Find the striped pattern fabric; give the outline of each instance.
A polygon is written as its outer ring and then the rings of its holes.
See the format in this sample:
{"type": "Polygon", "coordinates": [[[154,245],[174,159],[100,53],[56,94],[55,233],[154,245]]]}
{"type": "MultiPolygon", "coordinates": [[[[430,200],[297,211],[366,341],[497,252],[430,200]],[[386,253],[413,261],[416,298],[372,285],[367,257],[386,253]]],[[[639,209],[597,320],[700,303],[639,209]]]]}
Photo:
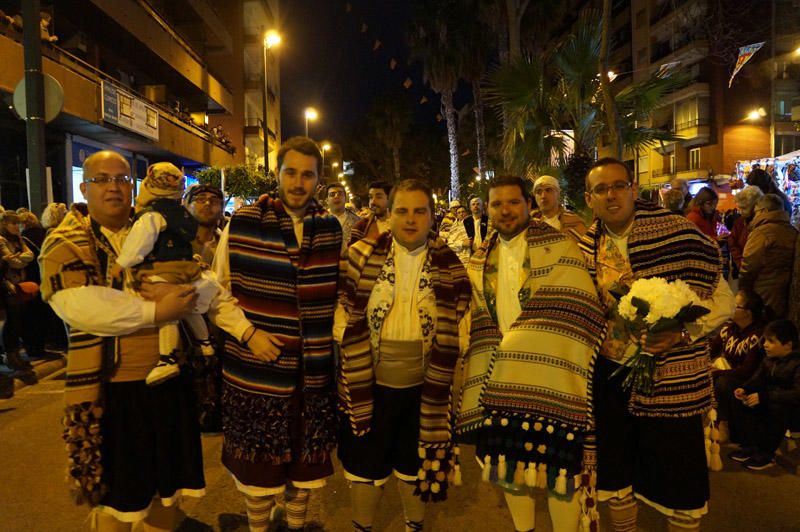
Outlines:
{"type": "MultiPolygon", "coordinates": [[[[715,242],[700,232],[694,224],[682,217],[649,203],[636,201],[633,225],[628,240],[629,261],[636,279],[658,277],[673,281],[679,278],[690,285],[700,298],[709,300],[721,279],[721,253],[715,242]]],[[[648,396],[633,389],[629,407],[633,415],[663,417],[683,417],[704,413],[711,407],[713,394],[707,338],[687,346],[679,346],[657,358],[653,393],[648,396]]],[[[579,243],[592,278],[597,279],[596,269],[598,245],[604,230],[601,220],[596,220],[579,243]]]]}
{"type": "Polygon", "coordinates": [[[257,203],[238,210],[230,222],[229,249],[232,293],[247,317],[256,327],[274,335],[284,343],[277,361],[269,362],[257,359],[244,344],[229,336],[226,341],[226,355],[223,367],[223,423],[225,451],[236,457],[248,461],[322,463],[328,461],[335,442],[336,423],[332,333],[334,308],[336,300],[341,246],[341,228],[336,218],[328,214],[314,201],[307,209],[303,223],[303,242],[297,243],[292,220],[279,199],[264,196],[257,203]],[[302,441],[295,447],[289,428],[296,417],[302,418],[302,441]],[[292,398],[299,395],[300,405],[292,406],[292,398]],[[292,456],[292,448],[300,448],[300,456],[292,456]]]}
{"type": "Polygon", "coordinates": [[[267,363],[256,359],[246,347],[229,336],[226,346],[228,359],[225,370],[226,380],[235,386],[253,393],[287,397],[295,390],[302,369],[302,389],[326,389],[331,386],[332,366],[332,326],[337,290],[341,230],[338,221],[315,204],[307,213],[304,220],[303,241],[298,247],[291,219],[284,209],[280,200],[267,197],[258,203],[238,210],[231,221],[229,248],[232,293],[247,317],[255,326],[276,336],[285,344],[281,349],[281,355],[275,363],[267,363]]]}
{"type": "MultiPolygon", "coordinates": [[[[98,230],[96,235],[91,220],[74,210],[69,212],[61,224],[48,235],[43,244],[39,260],[42,277],[41,289],[43,298],[46,302],[58,291],[67,288],[110,284],[103,273],[109,261],[113,263],[116,257],[99,256],[104,253],[103,248],[97,248],[97,239],[102,237],[98,230]]],[[[70,337],[65,386],[65,403],[69,405],[86,402],[96,403],[100,401],[104,343],[102,339],[93,335],[73,329],[70,333],[70,337]]]]}
{"type": "MultiPolygon", "coordinates": [[[[437,319],[435,337],[425,370],[420,417],[420,446],[427,447],[450,444],[451,437],[451,391],[454,369],[459,356],[458,323],[466,313],[470,298],[470,286],[462,264],[446,244],[432,233],[428,245],[428,260],[430,264],[430,276],[436,300],[437,319]]],[[[349,247],[347,277],[342,301],[348,312],[348,323],[344,333],[341,348],[340,396],[341,406],[349,418],[353,433],[360,436],[368,432],[373,412],[373,385],[375,380],[366,310],[371,291],[387,257],[393,239],[390,232],[379,235],[376,240],[363,239],[349,247]]]]}
{"type": "Polygon", "coordinates": [[[579,251],[571,240],[545,223],[532,220],[527,235],[531,267],[530,277],[526,283],[531,295],[517,320],[506,334],[502,334],[487,308],[483,287],[487,256],[497,256],[496,249],[498,234],[494,231],[473,256],[468,266],[468,273],[473,286],[472,321],[469,350],[465,363],[465,378],[457,421],[458,432],[465,433],[484,425],[488,417],[508,415],[515,416],[536,415],[582,433],[591,429],[591,375],[595,358],[605,332],[604,313],[579,251]]]}
{"type": "MultiPolygon", "coordinates": [[[[101,453],[102,439],[99,430],[99,423],[103,413],[102,394],[102,383],[115,366],[118,350],[118,338],[103,338],[70,328],[64,395],[65,409],[63,420],[64,429],[63,436],[67,444],[68,460],[68,473],[74,498],[79,503],[86,502],[92,506],[98,504],[105,490],[102,480],[101,453]]],[[[121,278],[112,279],[108,272],[108,264],[113,264],[116,258],[107,254],[114,251],[100,232],[98,223],[72,209],[57,228],[50,232],[45,240],[39,257],[42,297],[47,302],[58,290],[94,285],[121,286],[121,278]]]]}
{"type": "Polygon", "coordinates": [[[520,290],[529,295],[518,318],[506,333],[502,334],[487,305],[484,288],[487,268],[495,265],[499,255],[498,233],[492,232],[472,257],[467,269],[473,289],[470,348],[465,361],[464,380],[457,418],[456,432],[477,443],[476,451],[482,461],[489,459],[490,477],[521,488],[524,475],[543,476],[539,487],[556,488],[557,477],[564,478],[568,496],[578,488],[588,489],[583,480],[588,479],[596,466],[591,386],[595,360],[605,334],[606,323],[602,307],[581,255],[574,241],[543,222],[531,219],[527,234],[530,274],[520,290]],[[507,470],[501,478],[500,462],[507,470]]]}

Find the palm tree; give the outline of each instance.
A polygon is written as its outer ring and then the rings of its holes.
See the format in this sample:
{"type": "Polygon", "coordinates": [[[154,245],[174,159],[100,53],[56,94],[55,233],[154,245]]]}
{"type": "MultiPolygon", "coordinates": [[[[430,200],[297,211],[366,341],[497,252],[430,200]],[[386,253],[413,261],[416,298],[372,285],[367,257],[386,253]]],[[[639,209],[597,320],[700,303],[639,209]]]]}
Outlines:
{"type": "Polygon", "coordinates": [[[460,48],[463,53],[462,62],[462,77],[471,84],[473,96],[473,106],[477,164],[479,176],[486,176],[487,165],[484,110],[484,101],[481,84],[489,62],[489,55],[495,42],[490,28],[484,21],[488,19],[488,10],[485,0],[466,0],[462,11],[470,16],[465,16],[460,19],[462,26],[459,33],[462,41],[460,48]]]}
{"type": "Polygon", "coordinates": [[[410,127],[412,120],[412,111],[405,97],[396,91],[380,96],[373,104],[368,114],[368,122],[377,139],[391,152],[394,177],[398,182],[401,178],[400,163],[400,151],[403,145],[404,138],[410,127]]]}
{"type": "Polygon", "coordinates": [[[455,17],[464,15],[455,0],[417,0],[414,18],[409,33],[410,55],[411,61],[420,61],[423,65],[423,78],[440,96],[447,127],[450,158],[450,169],[451,197],[456,198],[460,196],[460,185],[459,181],[456,113],[453,101],[453,94],[457,87],[463,54],[458,48],[460,42],[451,31],[456,28],[455,17]]]}
{"type": "Polygon", "coordinates": [[[681,76],[667,73],[656,73],[649,78],[621,89],[613,97],[617,120],[613,132],[607,122],[599,72],[601,40],[601,16],[596,11],[588,11],[579,18],[572,32],[561,40],[552,52],[538,58],[522,57],[499,69],[491,76],[487,91],[488,97],[509,119],[509,127],[504,135],[503,152],[506,163],[510,170],[530,175],[549,164],[555,156],[565,168],[568,180],[568,193],[575,204],[582,205],[583,176],[580,172],[585,168],[600,135],[606,133],[619,138],[621,147],[634,151],[660,142],[679,139],[671,133],[647,126],[651,115],[665,95],[681,86],[684,80],[681,76]],[[565,150],[567,143],[565,137],[571,139],[574,152],[568,157],[565,150]]]}

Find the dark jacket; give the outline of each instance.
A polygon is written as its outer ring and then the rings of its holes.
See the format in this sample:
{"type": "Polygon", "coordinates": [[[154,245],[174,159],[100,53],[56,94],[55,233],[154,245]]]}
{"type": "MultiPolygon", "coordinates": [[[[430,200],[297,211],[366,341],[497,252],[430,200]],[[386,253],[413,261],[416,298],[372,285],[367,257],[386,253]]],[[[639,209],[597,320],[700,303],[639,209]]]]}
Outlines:
{"type": "Polygon", "coordinates": [[[749,227],[749,231],[743,253],[740,274],[740,288],[754,290],[777,317],[785,317],[787,310],[788,296],[793,266],[795,244],[798,232],[790,225],[788,212],[779,210],[762,212],[755,216],[749,227]]]}
{"type": "MultiPolygon", "coordinates": [[[[471,215],[466,217],[463,221],[464,226],[466,230],[467,235],[469,239],[474,240],[475,236],[475,230],[474,217],[475,216],[471,215]]],[[[480,226],[481,239],[485,241],[488,225],[488,217],[485,213],[481,217],[479,226],[480,226]]]]}
{"type": "Polygon", "coordinates": [[[759,402],[765,406],[773,404],[783,407],[796,408],[800,407],[800,351],[795,351],[783,357],[768,357],[764,358],[753,376],[742,386],[748,394],[753,393],[759,393],[759,402]]]}

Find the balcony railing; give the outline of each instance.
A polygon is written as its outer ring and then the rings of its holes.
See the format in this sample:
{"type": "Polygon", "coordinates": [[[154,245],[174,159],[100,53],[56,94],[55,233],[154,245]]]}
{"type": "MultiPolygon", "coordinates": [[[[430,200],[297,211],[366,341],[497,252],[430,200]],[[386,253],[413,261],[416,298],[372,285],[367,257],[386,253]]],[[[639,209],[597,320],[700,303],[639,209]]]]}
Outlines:
{"type": "Polygon", "coordinates": [[[228,152],[233,153],[234,147],[219,140],[205,127],[194,123],[188,113],[184,112],[179,114],[170,108],[146,97],[134,89],[76,56],[70,53],[56,45],[50,44],[51,50],[46,55],[55,62],[86,79],[99,85],[101,81],[113,85],[130,93],[158,109],[160,115],[171,122],[185,129],[228,152]]]}
{"type": "Polygon", "coordinates": [[[653,25],[688,2],[688,0],[667,0],[653,9],[653,13],[651,13],[650,24],[653,25]]]}
{"type": "Polygon", "coordinates": [[[702,41],[702,40],[699,36],[689,35],[682,35],[677,37],[673,43],[666,41],[655,44],[651,48],[651,53],[650,62],[654,63],[665,57],[678,51],[694,43],[702,41]]]}
{"type": "Polygon", "coordinates": [[[653,170],[651,174],[653,178],[665,176],[675,176],[681,173],[690,172],[696,172],[703,171],[702,164],[698,163],[698,166],[694,168],[688,167],[677,167],[672,170],[665,168],[653,170]]]}
{"type": "Polygon", "coordinates": [[[682,131],[702,126],[708,126],[710,121],[706,118],[697,118],[685,122],[677,123],[675,127],[675,132],[679,134],[682,131]]]}

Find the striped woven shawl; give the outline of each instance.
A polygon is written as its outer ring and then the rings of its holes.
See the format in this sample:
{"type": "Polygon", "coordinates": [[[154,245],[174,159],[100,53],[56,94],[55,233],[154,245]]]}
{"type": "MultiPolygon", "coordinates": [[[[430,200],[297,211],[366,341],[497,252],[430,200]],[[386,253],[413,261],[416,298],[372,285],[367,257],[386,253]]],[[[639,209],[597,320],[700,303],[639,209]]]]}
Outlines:
{"type": "MultiPolygon", "coordinates": [[[[430,276],[436,300],[437,316],[435,338],[424,377],[420,418],[420,445],[427,448],[450,444],[451,437],[451,389],[455,365],[459,357],[458,323],[466,313],[470,298],[470,286],[461,262],[443,241],[430,239],[428,245],[428,259],[430,263],[430,276]]],[[[366,310],[370,294],[392,244],[392,235],[388,232],[380,235],[375,242],[366,238],[349,247],[348,269],[343,302],[348,312],[349,320],[342,339],[340,385],[344,412],[348,415],[353,433],[361,436],[369,431],[373,410],[373,396],[374,372],[366,310]]]]}
{"type": "Polygon", "coordinates": [[[470,432],[481,426],[491,417],[507,415],[516,416],[539,416],[582,433],[591,429],[591,374],[595,358],[605,332],[604,313],[579,251],[571,240],[545,223],[531,220],[527,235],[531,268],[530,279],[526,282],[531,294],[520,316],[504,336],[488,310],[483,288],[486,259],[497,244],[498,233],[493,232],[475,253],[467,267],[473,290],[470,347],[465,363],[465,377],[457,421],[458,433],[470,432]]]}
{"type": "MultiPolygon", "coordinates": [[[[98,504],[106,489],[103,483],[100,450],[102,442],[99,426],[103,411],[102,396],[102,384],[114,369],[117,357],[117,339],[113,337],[103,338],[70,328],[64,396],[65,407],[63,437],[67,443],[68,461],[68,474],[73,494],[78,503],[98,504]]],[[[43,244],[39,259],[42,281],[42,297],[47,302],[58,290],[94,285],[122,287],[122,277],[112,279],[108,273],[108,265],[114,263],[113,249],[102,234],[97,223],[82,215],[76,210],[71,210],[57,228],[49,233],[43,244]]]]}
{"type": "MultiPolygon", "coordinates": [[[[629,261],[636,279],[658,277],[671,281],[678,279],[685,281],[703,299],[710,299],[721,277],[721,256],[717,244],[701,233],[693,223],[682,217],[649,203],[636,201],[633,225],[628,240],[629,261]]],[[[713,389],[709,370],[708,341],[704,339],[688,346],[679,346],[657,358],[653,393],[649,397],[633,390],[629,406],[631,413],[641,416],[682,417],[705,412],[711,405],[713,389]]],[[[596,281],[596,259],[599,242],[604,230],[602,222],[596,219],[579,243],[586,259],[589,272],[596,281]]]]}
{"type": "Polygon", "coordinates": [[[226,356],[223,368],[223,412],[224,444],[227,452],[250,461],[319,463],[326,462],[335,443],[335,392],[333,379],[332,332],[341,246],[341,228],[335,217],[329,215],[314,201],[307,210],[303,222],[303,242],[297,243],[292,220],[279,199],[264,196],[255,204],[240,209],[232,218],[229,233],[229,249],[232,293],[250,321],[258,328],[274,335],[284,343],[277,361],[268,362],[255,358],[246,346],[229,336],[226,342],[226,356]],[[291,428],[294,417],[302,418],[301,457],[292,457],[291,428]],[[302,390],[299,412],[293,411],[290,398],[297,390],[302,390]]]}

